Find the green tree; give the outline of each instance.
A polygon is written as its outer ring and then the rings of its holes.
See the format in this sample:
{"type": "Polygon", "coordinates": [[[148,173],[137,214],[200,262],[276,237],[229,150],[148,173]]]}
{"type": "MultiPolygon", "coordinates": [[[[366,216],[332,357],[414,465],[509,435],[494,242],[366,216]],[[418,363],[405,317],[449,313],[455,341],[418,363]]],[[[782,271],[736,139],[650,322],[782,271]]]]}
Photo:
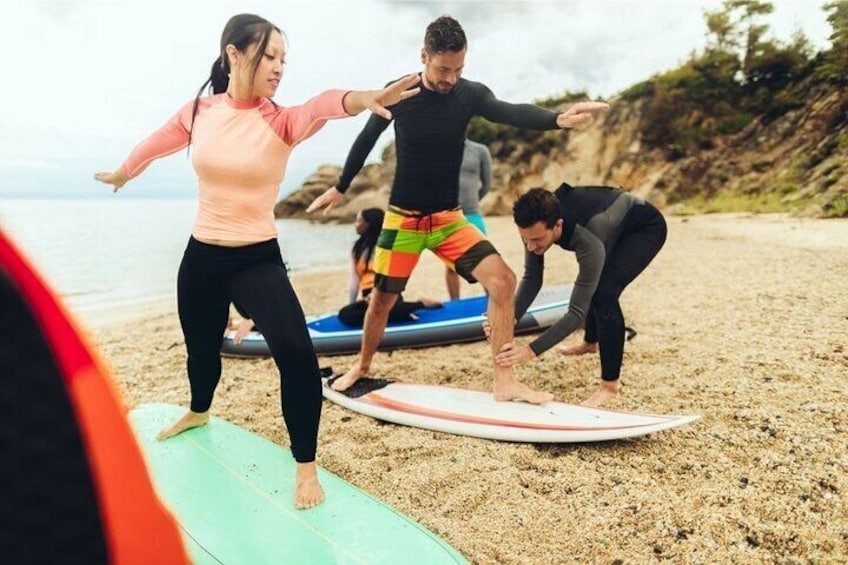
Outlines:
{"type": "Polygon", "coordinates": [[[731,20],[730,13],[726,10],[718,10],[711,12],[705,12],[704,16],[708,30],[708,46],[713,49],[723,52],[730,52],[738,46],[738,40],[736,30],[731,20]]]}
{"type": "Polygon", "coordinates": [[[817,70],[817,74],[826,80],[835,84],[844,85],[848,84],[848,0],[837,0],[826,3],[822,8],[828,13],[827,20],[832,28],[832,33],[829,38],[831,42],[831,49],[823,54],[821,64],[817,70]]]}
{"type": "Polygon", "coordinates": [[[772,13],[774,9],[771,2],[759,0],[725,0],[725,5],[729,11],[739,13],[739,25],[744,27],[743,33],[744,39],[744,53],[742,59],[742,70],[747,82],[751,77],[751,71],[757,63],[757,59],[763,55],[764,51],[774,45],[763,39],[768,31],[768,25],[757,23],[762,16],[772,13]]]}

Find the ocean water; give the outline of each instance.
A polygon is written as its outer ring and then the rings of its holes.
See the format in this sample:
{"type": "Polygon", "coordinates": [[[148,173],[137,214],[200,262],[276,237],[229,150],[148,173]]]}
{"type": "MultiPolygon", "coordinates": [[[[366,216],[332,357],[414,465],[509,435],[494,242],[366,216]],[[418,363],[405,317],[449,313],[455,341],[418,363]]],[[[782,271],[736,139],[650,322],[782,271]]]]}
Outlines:
{"type": "MultiPolygon", "coordinates": [[[[177,271],[194,220],[196,201],[192,199],[95,198],[90,199],[0,199],[0,227],[25,254],[70,308],[83,311],[123,305],[175,296],[177,271]]],[[[352,225],[314,224],[304,220],[277,220],[279,239],[284,259],[292,272],[346,266],[350,247],[356,236],[352,225]]]]}

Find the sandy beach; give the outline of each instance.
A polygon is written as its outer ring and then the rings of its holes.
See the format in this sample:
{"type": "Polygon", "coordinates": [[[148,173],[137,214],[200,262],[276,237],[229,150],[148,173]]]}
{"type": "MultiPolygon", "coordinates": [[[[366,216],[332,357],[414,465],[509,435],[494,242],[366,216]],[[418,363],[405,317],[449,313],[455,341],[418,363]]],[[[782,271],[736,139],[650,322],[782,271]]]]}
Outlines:
{"type": "MultiPolygon", "coordinates": [[[[623,375],[626,394],[609,403],[608,408],[655,413],[697,413],[702,419],[686,427],[636,439],[595,444],[535,445],[501,443],[382,423],[325,401],[320,434],[319,464],[435,531],[474,563],[641,563],[667,560],[674,563],[848,562],[848,394],[848,220],[800,220],[780,215],[699,215],[669,218],[669,240],[654,262],[621,297],[627,321],[639,335],[626,345],[623,375]]],[[[148,402],[188,403],[183,342],[173,301],[98,316],[82,316],[129,407],[148,402]]],[[[280,414],[278,373],[270,360],[224,359],[224,372],[212,409],[215,414],[283,445],[289,445],[280,414]]],[[[490,387],[491,357],[486,343],[377,354],[374,375],[421,383],[447,383],[483,391],[490,387]]],[[[517,370],[520,378],[535,388],[552,391],[561,402],[579,402],[593,391],[600,371],[597,356],[568,358],[551,351],[517,370]]],[[[346,299],[347,269],[293,277],[306,313],[335,311],[346,299]]],[[[427,254],[412,279],[406,297],[446,298],[442,265],[427,254]]],[[[520,277],[522,245],[509,217],[487,218],[493,242],[520,277]]],[[[546,283],[571,282],[577,271],[574,255],[555,249],[546,255],[546,283]]],[[[319,358],[320,365],[344,370],[354,357],[319,358]]],[[[482,289],[463,284],[463,296],[480,293],[482,289]]]]}

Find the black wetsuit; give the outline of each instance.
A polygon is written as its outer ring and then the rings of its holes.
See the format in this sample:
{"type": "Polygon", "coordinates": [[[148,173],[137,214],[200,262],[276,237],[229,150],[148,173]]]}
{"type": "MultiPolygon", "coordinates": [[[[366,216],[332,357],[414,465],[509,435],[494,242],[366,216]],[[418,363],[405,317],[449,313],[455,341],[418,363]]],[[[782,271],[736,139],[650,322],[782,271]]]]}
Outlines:
{"type": "MultiPolygon", "coordinates": [[[[397,164],[389,204],[404,209],[430,213],[458,207],[459,179],[467,126],[472,117],[478,115],[491,121],[528,129],[543,130],[557,129],[557,113],[531,104],[513,104],[498,100],[487,86],[480,83],[460,78],[449,94],[441,94],[423,87],[418,94],[390,107],[395,129],[397,164]]],[[[342,193],[346,191],[355,175],[359,172],[381,133],[388,127],[390,121],[373,113],[352,146],[336,188],[342,193]]]]}
{"type": "MultiPolygon", "coordinates": [[[[531,349],[538,355],[552,347],[586,322],[586,341],[599,343],[603,380],[614,381],[619,378],[622,359],[625,329],[623,315],[618,301],[623,289],[641,273],[663,246],[667,233],[666,221],[655,207],[630,193],[607,187],[571,187],[564,183],[555,193],[560,202],[561,216],[564,220],[562,234],[556,244],[564,249],[575,252],[579,265],[579,273],[573,289],[567,314],[530,344],[531,349]]],[[[545,257],[526,251],[524,275],[519,285],[516,298],[516,319],[520,319],[541,289],[545,257]]]]}

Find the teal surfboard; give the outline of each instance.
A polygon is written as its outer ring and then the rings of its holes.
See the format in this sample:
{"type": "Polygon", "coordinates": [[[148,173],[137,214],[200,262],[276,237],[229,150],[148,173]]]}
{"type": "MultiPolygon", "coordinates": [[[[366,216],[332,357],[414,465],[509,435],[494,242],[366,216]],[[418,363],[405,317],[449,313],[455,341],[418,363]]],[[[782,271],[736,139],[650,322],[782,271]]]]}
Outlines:
{"type": "Polygon", "coordinates": [[[327,564],[441,564],[468,563],[457,551],[424,527],[327,471],[319,470],[320,479],[326,494],[326,502],[313,509],[299,510],[294,507],[292,496],[296,464],[288,450],[226,421],[213,417],[208,425],[188,431],[164,441],[157,441],[154,434],[184,414],[185,408],[164,404],[146,404],[130,412],[129,418],[140,444],[159,495],[177,518],[193,562],[201,564],[269,564],[292,563],[327,564]]]}

